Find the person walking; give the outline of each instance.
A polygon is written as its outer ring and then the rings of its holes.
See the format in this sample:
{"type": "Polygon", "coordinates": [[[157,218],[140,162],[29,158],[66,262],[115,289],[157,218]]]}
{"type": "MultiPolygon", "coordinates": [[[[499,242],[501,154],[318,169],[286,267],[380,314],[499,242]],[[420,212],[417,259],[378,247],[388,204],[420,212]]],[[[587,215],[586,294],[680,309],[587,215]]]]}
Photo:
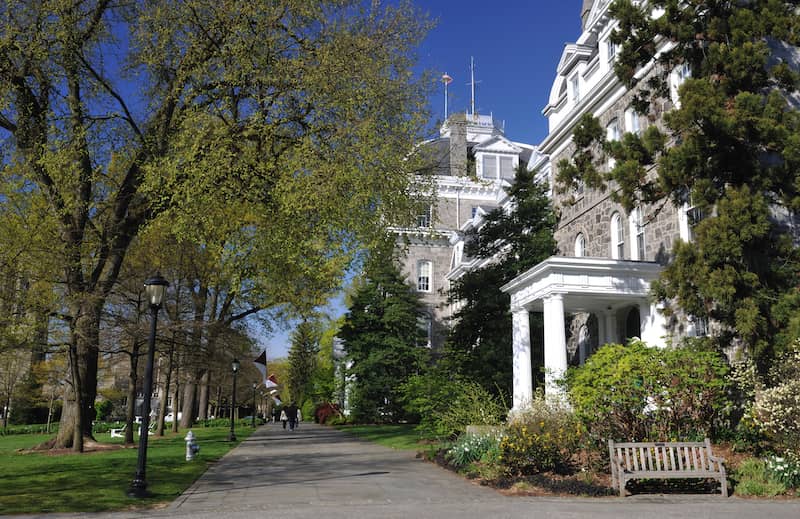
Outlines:
{"type": "Polygon", "coordinates": [[[283,428],[284,429],[286,429],[287,422],[288,418],[287,416],[286,409],[282,409],[280,415],[280,421],[282,422],[283,428]]]}
{"type": "Polygon", "coordinates": [[[295,403],[293,401],[286,409],[286,413],[288,418],[289,426],[290,430],[294,430],[296,426],[297,422],[298,414],[298,409],[295,403]]]}

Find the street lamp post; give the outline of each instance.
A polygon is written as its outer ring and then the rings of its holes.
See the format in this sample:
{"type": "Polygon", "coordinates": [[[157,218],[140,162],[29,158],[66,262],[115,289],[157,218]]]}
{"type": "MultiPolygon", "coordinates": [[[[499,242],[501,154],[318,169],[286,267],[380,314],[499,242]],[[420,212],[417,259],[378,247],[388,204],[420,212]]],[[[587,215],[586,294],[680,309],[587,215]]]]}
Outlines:
{"type": "Polygon", "coordinates": [[[253,392],[253,396],[252,400],[253,402],[252,423],[252,427],[255,428],[256,426],[256,390],[258,386],[258,383],[254,382],[252,385],[253,392]]]}
{"type": "Polygon", "coordinates": [[[235,415],[236,401],[236,387],[237,375],[239,371],[240,367],[240,362],[236,359],[234,359],[231,364],[233,375],[232,399],[231,412],[230,432],[229,434],[228,441],[236,441],[234,419],[235,415]]]}
{"type": "Polygon", "coordinates": [[[151,310],[151,324],[148,353],[145,371],[144,386],[144,394],[141,426],[139,440],[137,468],[134,478],[127,493],[129,497],[148,497],[146,477],[146,463],[152,391],[154,358],[158,311],[160,310],[166,290],[169,285],[168,281],[158,274],[144,282],[145,291],[151,310]]]}

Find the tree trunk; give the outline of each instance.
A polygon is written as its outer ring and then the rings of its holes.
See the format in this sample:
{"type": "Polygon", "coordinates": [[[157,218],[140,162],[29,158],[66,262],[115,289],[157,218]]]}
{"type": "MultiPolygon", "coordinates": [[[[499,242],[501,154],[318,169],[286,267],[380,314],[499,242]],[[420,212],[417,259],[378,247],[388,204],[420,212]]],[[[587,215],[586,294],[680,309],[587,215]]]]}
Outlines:
{"type": "Polygon", "coordinates": [[[127,394],[126,415],[126,423],[124,444],[134,444],[134,438],[135,402],[136,404],[138,376],[138,363],[140,346],[135,336],[132,343],[130,359],[129,378],[127,394]]]}
{"type": "Polygon", "coordinates": [[[72,310],[71,315],[75,316],[71,329],[70,359],[72,391],[68,392],[72,398],[65,398],[64,405],[59,431],[54,443],[53,448],[71,448],[75,451],[82,452],[84,439],[94,440],[92,432],[92,423],[95,413],[94,404],[96,396],[98,363],[99,328],[102,303],[95,298],[85,297],[90,301],[81,301],[72,310]]]}
{"type": "Polygon", "coordinates": [[[209,395],[209,391],[210,371],[206,369],[200,379],[199,396],[199,405],[198,420],[208,420],[209,395]]]}
{"type": "Polygon", "coordinates": [[[194,422],[194,416],[195,400],[196,386],[195,379],[190,375],[185,384],[183,394],[182,416],[180,422],[180,427],[184,429],[190,428],[194,422]]]}
{"type": "MultiPolygon", "coordinates": [[[[173,340],[171,344],[168,356],[168,363],[163,390],[160,394],[161,398],[158,415],[156,435],[159,436],[164,436],[165,418],[169,392],[170,388],[175,344],[174,339],[174,332],[173,334],[173,340]]],[[[173,422],[177,420],[177,413],[174,409],[175,407],[173,404],[173,422]]]]}
{"type": "Polygon", "coordinates": [[[171,430],[173,433],[177,433],[179,429],[178,415],[181,408],[179,398],[180,391],[179,390],[179,370],[178,366],[176,366],[174,378],[175,382],[173,385],[172,396],[172,403],[173,421],[171,425],[171,430]]]}

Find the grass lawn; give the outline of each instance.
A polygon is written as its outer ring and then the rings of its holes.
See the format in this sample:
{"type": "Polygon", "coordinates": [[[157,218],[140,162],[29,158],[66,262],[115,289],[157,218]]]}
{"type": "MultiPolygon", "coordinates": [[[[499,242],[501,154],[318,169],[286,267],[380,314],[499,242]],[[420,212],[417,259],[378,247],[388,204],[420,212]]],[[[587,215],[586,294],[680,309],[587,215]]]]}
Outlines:
{"type": "Polygon", "coordinates": [[[415,429],[417,425],[411,424],[391,425],[345,425],[337,426],[337,429],[347,432],[364,439],[392,448],[406,450],[412,450],[424,448],[420,441],[424,439],[415,429]]]}
{"type": "MultiPolygon", "coordinates": [[[[199,426],[192,429],[201,448],[195,460],[190,462],[185,461],[185,430],[176,434],[168,433],[162,438],[151,436],[148,441],[146,479],[152,497],[144,499],[128,498],[126,492],[137,469],[137,448],[131,448],[83,453],[54,455],[46,452],[20,452],[19,449],[28,449],[46,440],[48,436],[37,434],[13,435],[0,438],[0,510],[4,514],[59,512],[94,512],[152,506],[171,501],[203,474],[209,465],[220,458],[238,443],[226,441],[230,429],[226,427],[206,428],[199,426]]],[[[97,433],[96,438],[100,443],[122,444],[120,437],[111,439],[108,433],[97,433]]],[[[251,435],[252,428],[243,426],[236,429],[238,441],[251,435]]]]}

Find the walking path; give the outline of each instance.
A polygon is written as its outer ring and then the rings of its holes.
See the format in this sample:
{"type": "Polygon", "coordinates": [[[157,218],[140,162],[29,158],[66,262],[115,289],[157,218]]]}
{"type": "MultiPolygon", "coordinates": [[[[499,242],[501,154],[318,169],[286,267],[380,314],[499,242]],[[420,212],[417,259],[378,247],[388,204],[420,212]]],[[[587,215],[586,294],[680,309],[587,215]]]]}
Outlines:
{"type": "Polygon", "coordinates": [[[800,501],[726,499],[716,495],[641,495],[625,498],[563,498],[505,497],[491,489],[477,485],[435,465],[416,458],[413,452],[393,450],[360,440],[332,428],[304,423],[296,431],[290,431],[273,424],[263,426],[230,452],[166,509],[98,514],[51,514],[39,516],[19,516],[27,518],[107,517],[118,519],[149,517],[264,519],[271,517],[324,519],[355,518],[469,519],[522,518],[667,518],[800,519],[800,501]]]}

